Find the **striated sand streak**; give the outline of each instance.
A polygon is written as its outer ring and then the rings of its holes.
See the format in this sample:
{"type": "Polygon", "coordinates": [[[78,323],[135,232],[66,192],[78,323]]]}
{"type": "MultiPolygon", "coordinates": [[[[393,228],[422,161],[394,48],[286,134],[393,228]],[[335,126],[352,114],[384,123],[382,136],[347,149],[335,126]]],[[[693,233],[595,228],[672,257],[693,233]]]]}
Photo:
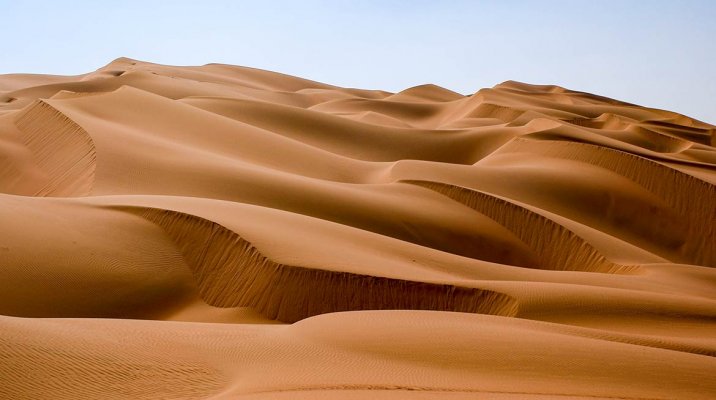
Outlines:
{"type": "Polygon", "coordinates": [[[629,273],[638,271],[638,266],[626,266],[613,263],[607,260],[590,245],[573,233],[556,223],[534,212],[503,199],[482,192],[448,184],[428,181],[403,181],[428,188],[463,203],[489,217],[514,232],[523,241],[536,251],[542,263],[539,268],[562,270],[576,270],[607,273],[629,273]]]}
{"type": "Polygon", "coordinates": [[[39,166],[47,175],[48,179],[43,188],[34,195],[39,196],[78,196],[87,195],[91,192],[96,164],[96,155],[93,142],[86,131],[65,115],[43,100],[37,100],[31,105],[24,109],[16,118],[15,123],[22,133],[23,142],[33,153],[39,166]]]}
{"type": "Polygon", "coordinates": [[[518,303],[507,295],[487,290],[426,283],[283,265],[267,258],[248,242],[221,225],[192,215],[168,210],[148,209],[138,212],[145,218],[158,224],[175,240],[195,276],[202,298],[211,305],[218,307],[252,307],[268,317],[286,322],[293,322],[315,315],[333,312],[359,310],[404,309],[451,311],[512,316],[517,313],[518,303]]]}
{"type": "Polygon", "coordinates": [[[682,250],[695,264],[716,267],[716,204],[716,186],[654,161],[620,151],[588,144],[562,141],[554,142],[516,139],[499,149],[498,152],[535,152],[541,155],[581,161],[617,172],[642,186],[660,197],[685,219],[691,228],[687,232],[686,244],[682,250]]]}

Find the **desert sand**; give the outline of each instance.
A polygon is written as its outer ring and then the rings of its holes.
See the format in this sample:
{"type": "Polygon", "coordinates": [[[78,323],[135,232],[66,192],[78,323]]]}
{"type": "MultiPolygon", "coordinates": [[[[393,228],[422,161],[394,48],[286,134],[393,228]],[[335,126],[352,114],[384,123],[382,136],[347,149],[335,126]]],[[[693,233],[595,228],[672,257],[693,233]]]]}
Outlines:
{"type": "Polygon", "coordinates": [[[434,85],[417,86],[397,93],[339,87],[263,70],[219,64],[178,68],[121,58],[96,71],[78,76],[0,74],[0,399],[597,399],[716,399],[716,127],[673,112],[648,108],[560,87],[508,81],[466,96],[434,85]]]}

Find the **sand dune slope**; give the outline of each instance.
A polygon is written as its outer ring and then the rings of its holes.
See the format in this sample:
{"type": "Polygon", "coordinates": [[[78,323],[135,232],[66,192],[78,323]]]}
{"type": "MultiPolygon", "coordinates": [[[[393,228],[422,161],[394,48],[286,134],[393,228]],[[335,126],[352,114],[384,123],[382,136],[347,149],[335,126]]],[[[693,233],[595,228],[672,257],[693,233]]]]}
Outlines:
{"type": "Polygon", "coordinates": [[[716,395],[716,127],[681,115],[553,86],[506,82],[467,96],[431,84],[395,93],[338,87],[271,72],[228,65],[173,67],[121,58],[92,73],[71,77],[17,74],[0,76],[0,381],[1,399],[332,399],[369,398],[544,399],[548,398],[711,399],[716,395]]]}

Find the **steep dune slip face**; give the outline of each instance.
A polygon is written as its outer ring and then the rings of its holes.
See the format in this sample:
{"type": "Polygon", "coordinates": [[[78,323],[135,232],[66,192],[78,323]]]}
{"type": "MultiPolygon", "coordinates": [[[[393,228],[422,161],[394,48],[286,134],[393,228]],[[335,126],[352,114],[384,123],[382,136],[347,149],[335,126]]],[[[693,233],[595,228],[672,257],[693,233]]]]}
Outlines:
{"type": "Polygon", "coordinates": [[[546,399],[551,398],[716,399],[716,127],[673,112],[647,108],[556,86],[506,82],[467,96],[429,84],[396,93],[338,87],[272,72],[227,65],[174,67],[121,58],[94,72],[72,77],[13,74],[0,77],[0,399],[360,399],[367,398],[546,399]]]}

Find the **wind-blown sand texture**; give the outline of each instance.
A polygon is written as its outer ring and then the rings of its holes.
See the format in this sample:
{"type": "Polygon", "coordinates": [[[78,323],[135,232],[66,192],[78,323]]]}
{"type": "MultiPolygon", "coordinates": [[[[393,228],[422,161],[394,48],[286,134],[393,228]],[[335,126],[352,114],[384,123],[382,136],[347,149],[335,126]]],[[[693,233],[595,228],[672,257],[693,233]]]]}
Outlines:
{"type": "Polygon", "coordinates": [[[716,390],[716,127],[676,113],[647,108],[559,87],[508,82],[465,96],[431,84],[396,92],[343,88],[251,68],[212,64],[199,67],[171,67],[122,58],[93,73],[72,77],[14,74],[0,78],[0,399],[543,399],[547,398],[714,399],[716,390]]]}

